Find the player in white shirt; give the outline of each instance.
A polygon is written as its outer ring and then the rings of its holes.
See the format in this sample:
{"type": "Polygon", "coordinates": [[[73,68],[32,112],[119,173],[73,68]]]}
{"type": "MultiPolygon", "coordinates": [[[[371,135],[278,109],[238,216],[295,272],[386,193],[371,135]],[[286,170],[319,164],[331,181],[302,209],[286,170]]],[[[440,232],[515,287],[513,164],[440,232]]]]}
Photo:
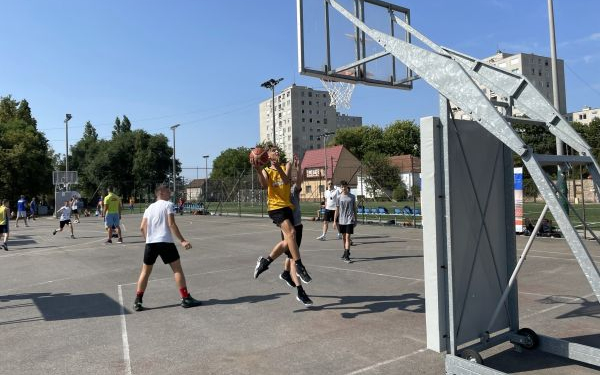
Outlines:
{"type": "Polygon", "coordinates": [[[69,225],[71,233],[71,238],[73,239],[75,238],[73,228],[73,226],[70,219],[71,219],[71,208],[70,203],[69,201],[65,201],[63,207],[57,210],[57,214],[59,213],[61,214],[60,219],[59,228],[53,231],[53,235],[56,235],[57,232],[62,232],[65,225],[69,225]]]}
{"type": "Polygon", "coordinates": [[[146,242],[142,269],[137,284],[136,298],[134,304],[134,310],[143,311],[143,296],[156,259],[160,256],[164,264],[169,264],[173,271],[175,280],[181,296],[181,306],[187,308],[201,305],[200,301],[196,300],[189,294],[178,251],[174,243],[172,234],[174,234],[186,250],[192,248],[191,244],[183,238],[175,221],[175,212],[173,204],[169,200],[172,194],[166,185],[160,185],[155,189],[156,201],[145,210],[141,224],[140,229],[146,242]]]}
{"type": "MultiPolygon", "coordinates": [[[[338,189],[334,185],[331,179],[328,183],[328,189],[324,192],[325,202],[325,213],[323,219],[323,226],[322,233],[319,237],[315,238],[319,240],[325,241],[329,222],[333,222],[333,228],[337,230],[337,222],[334,220],[337,200],[340,193],[338,189]]],[[[337,236],[340,240],[342,237],[338,229],[338,233],[337,236]]]]}

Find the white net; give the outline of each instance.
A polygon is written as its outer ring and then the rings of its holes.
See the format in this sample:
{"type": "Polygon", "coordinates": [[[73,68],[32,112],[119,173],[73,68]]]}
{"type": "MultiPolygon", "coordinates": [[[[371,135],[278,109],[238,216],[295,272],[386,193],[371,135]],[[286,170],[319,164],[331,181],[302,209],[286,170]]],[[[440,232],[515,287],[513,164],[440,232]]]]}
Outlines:
{"type": "Polygon", "coordinates": [[[330,95],[331,100],[330,105],[335,105],[338,109],[342,108],[349,109],[352,95],[356,84],[345,82],[337,81],[321,79],[323,85],[330,95]]]}

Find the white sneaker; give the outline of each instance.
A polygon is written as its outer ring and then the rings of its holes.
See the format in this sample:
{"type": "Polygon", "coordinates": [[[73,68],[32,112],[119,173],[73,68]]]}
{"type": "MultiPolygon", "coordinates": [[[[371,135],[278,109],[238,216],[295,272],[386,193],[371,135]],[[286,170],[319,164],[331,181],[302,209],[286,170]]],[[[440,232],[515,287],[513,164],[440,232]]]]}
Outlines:
{"type": "Polygon", "coordinates": [[[319,236],[315,239],[319,240],[324,241],[326,240],[326,238],[325,234],[323,234],[319,236]]]}
{"type": "Polygon", "coordinates": [[[342,239],[343,237],[341,233],[338,233],[337,235],[337,239],[342,239]]]}

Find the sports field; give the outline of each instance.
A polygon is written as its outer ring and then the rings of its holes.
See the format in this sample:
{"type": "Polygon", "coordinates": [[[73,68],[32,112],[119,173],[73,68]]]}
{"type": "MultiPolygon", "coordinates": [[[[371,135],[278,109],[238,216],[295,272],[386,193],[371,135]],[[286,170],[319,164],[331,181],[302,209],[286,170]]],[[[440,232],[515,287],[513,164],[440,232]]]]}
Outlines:
{"type": "MultiPolygon", "coordinates": [[[[327,241],[315,241],[322,224],[306,220],[301,250],[303,261],[314,280],[304,287],[315,303],[310,309],[297,302],[294,291],[278,279],[282,260],[277,260],[256,281],[252,276],[257,257],[266,255],[280,234],[268,218],[224,216],[176,216],[182,233],[195,247],[188,251],[180,250],[190,292],[205,305],[185,310],[179,306],[180,297],[169,268],[158,261],[143,300],[148,310],[135,313],[132,308],[143,252],[143,241],[138,231],[140,214],[124,215],[125,244],[105,245],[102,221],[93,216],[75,225],[75,240],[66,232],[51,235],[59,221],[41,217],[29,227],[12,228],[9,252],[0,252],[0,374],[381,374],[444,374],[444,355],[426,350],[421,230],[395,226],[357,225],[352,252],[353,264],[341,262],[342,244],[330,233],[327,241]]],[[[533,328],[537,333],[600,347],[600,306],[563,239],[537,238],[519,279],[520,326],[533,328]]],[[[482,353],[486,364],[502,371],[521,374],[597,374],[600,369],[539,352],[515,353],[507,343],[482,353]]],[[[587,243],[595,261],[600,263],[600,245],[587,243]]],[[[522,250],[527,238],[518,238],[517,248],[522,250]]]]}

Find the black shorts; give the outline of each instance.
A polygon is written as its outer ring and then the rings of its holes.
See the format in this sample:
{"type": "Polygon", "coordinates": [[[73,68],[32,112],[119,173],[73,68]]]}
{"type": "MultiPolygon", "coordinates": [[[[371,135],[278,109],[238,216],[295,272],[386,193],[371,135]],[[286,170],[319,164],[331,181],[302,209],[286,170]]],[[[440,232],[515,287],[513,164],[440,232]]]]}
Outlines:
{"type": "Polygon", "coordinates": [[[66,225],[71,225],[71,220],[69,219],[63,221],[62,222],[61,220],[59,224],[61,229],[66,225]]]}
{"type": "MultiPolygon", "coordinates": [[[[303,225],[301,224],[299,225],[294,227],[295,229],[295,233],[296,243],[298,247],[298,249],[301,245],[303,229],[303,225]]],[[[289,249],[284,252],[290,260],[291,258],[292,260],[292,256],[289,250],[289,249]]],[[[284,240],[284,236],[282,232],[281,235],[282,240],[284,240]]]]}
{"type": "Polygon", "coordinates": [[[147,243],[145,246],[144,258],[143,263],[147,265],[153,265],[156,261],[159,255],[160,256],[164,264],[169,264],[181,258],[174,243],[166,242],[160,242],[158,243],[147,243]]]}
{"type": "Polygon", "coordinates": [[[293,223],[293,213],[291,208],[289,207],[286,207],[278,209],[269,211],[268,212],[269,217],[274,221],[272,222],[278,226],[280,226],[286,219],[293,223]]]}
{"type": "Polygon", "coordinates": [[[77,209],[73,209],[72,212],[72,214],[78,214],[78,210],[77,209]]]}
{"type": "Polygon", "coordinates": [[[338,224],[338,227],[339,233],[346,234],[353,234],[354,225],[353,224],[345,225],[338,224]]]}
{"type": "Polygon", "coordinates": [[[4,224],[6,225],[0,225],[0,233],[9,233],[9,228],[8,224],[4,224]]]}
{"type": "Polygon", "coordinates": [[[326,209],[325,212],[323,221],[333,222],[334,221],[335,211],[336,210],[330,210],[326,209]]]}

